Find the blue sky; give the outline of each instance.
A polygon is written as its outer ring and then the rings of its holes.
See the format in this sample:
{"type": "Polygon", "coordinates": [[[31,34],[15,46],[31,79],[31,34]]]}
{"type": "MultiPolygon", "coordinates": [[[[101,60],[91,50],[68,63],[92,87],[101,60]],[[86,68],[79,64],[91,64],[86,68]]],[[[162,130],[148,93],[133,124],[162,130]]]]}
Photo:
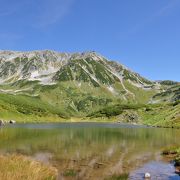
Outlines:
{"type": "Polygon", "coordinates": [[[0,0],[0,49],[17,50],[21,50],[25,51],[47,49],[56,50],[62,52],[96,51],[110,59],[118,61],[127,66],[131,69],[152,80],[168,79],[180,81],[180,4],[180,0],[15,0],[0,0]]]}

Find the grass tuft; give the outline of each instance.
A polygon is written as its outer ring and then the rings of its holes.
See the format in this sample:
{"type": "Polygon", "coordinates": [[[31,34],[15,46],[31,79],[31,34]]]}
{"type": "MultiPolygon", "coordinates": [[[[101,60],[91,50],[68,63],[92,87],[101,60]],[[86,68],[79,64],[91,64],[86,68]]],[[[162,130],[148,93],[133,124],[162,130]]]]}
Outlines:
{"type": "Polygon", "coordinates": [[[110,177],[104,179],[106,180],[128,180],[129,174],[128,173],[125,173],[121,174],[114,174],[110,177]]]}
{"type": "Polygon", "coordinates": [[[63,176],[68,177],[75,177],[77,175],[77,171],[76,171],[73,169],[70,169],[66,170],[63,174],[63,176]]]}
{"type": "Polygon", "coordinates": [[[13,154],[15,155],[0,156],[0,179],[5,180],[48,180],[55,180],[57,176],[57,171],[55,168],[46,166],[27,157],[20,155],[13,154]]]}

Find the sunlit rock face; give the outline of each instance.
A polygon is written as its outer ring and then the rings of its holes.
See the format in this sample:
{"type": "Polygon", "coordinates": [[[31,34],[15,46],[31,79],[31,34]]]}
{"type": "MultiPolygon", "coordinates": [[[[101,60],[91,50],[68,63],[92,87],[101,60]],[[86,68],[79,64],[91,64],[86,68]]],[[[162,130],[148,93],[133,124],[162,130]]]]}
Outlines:
{"type": "MultiPolygon", "coordinates": [[[[110,61],[98,54],[94,52],[74,53],[61,53],[53,51],[46,50],[44,51],[20,52],[10,51],[0,51],[0,84],[12,83],[21,80],[25,80],[32,81],[36,80],[43,84],[48,84],[55,83],[58,81],[66,81],[70,80],[79,81],[89,82],[96,86],[103,84],[107,85],[107,88],[112,92],[115,90],[110,86],[116,82],[123,83],[122,81],[125,80],[129,81],[132,85],[141,88],[151,88],[154,83],[142,77],[138,74],[131,71],[124,66],[116,62],[110,61]]],[[[127,91],[125,87],[124,86],[124,90],[127,91]]]]}

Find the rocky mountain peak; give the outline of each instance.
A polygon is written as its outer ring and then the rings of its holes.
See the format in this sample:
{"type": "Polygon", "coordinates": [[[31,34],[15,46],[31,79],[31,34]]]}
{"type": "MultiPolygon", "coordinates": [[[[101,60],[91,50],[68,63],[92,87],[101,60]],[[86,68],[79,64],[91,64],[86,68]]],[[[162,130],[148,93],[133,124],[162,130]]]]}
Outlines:
{"type": "Polygon", "coordinates": [[[79,53],[64,53],[48,50],[43,50],[39,51],[29,51],[25,52],[15,51],[0,51],[0,85],[10,85],[14,83],[21,83],[21,81],[38,82],[42,85],[48,85],[57,84],[63,82],[75,82],[79,84],[86,83],[90,86],[97,87],[103,87],[112,93],[116,95],[120,93],[126,100],[126,96],[134,97],[134,95],[128,87],[138,88],[148,90],[159,87],[155,83],[144,78],[130,70],[124,66],[116,62],[107,60],[106,58],[94,51],[88,51],[79,53]]]}

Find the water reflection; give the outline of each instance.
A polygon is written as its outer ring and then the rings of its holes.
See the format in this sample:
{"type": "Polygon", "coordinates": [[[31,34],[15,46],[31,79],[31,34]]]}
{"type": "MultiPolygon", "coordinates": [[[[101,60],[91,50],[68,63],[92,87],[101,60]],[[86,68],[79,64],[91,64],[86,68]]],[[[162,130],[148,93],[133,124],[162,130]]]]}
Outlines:
{"type": "Polygon", "coordinates": [[[39,154],[47,161],[47,158],[42,155],[47,153],[51,163],[59,169],[59,172],[63,172],[66,168],[76,170],[80,176],[88,179],[91,176],[97,177],[108,176],[114,173],[121,173],[125,171],[129,171],[151,160],[160,160],[159,152],[164,148],[168,146],[180,143],[177,138],[180,137],[180,131],[172,129],[161,129],[138,127],[125,125],[109,124],[83,123],[76,123],[72,124],[43,124],[35,125],[35,124],[11,126],[0,129],[0,149],[1,153],[19,153],[35,157],[39,154]]]}

